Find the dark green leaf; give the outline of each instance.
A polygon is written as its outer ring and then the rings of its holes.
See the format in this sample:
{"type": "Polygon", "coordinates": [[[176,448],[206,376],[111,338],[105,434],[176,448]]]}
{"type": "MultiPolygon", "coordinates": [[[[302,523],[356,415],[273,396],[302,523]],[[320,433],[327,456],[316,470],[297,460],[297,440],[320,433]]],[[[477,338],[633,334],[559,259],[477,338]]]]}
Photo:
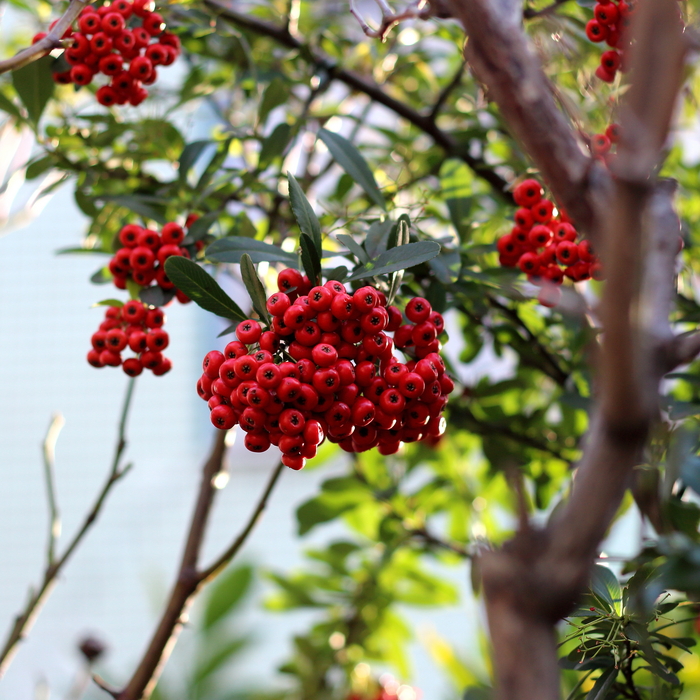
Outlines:
{"type": "Polygon", "coordinates": [[[156,285],[144,288],[140,290],[138,296],[141,301],[147,304],[158,307],[162,307],[169,303],[174,298],[175,294],[173,290],[164,290],[159,286],[156,285]]]}
{"type": "Polygon", "coordinates": [[[328,148],[333,158],[353,179],[367,194],[371,200],[381,208],[386,210],[386,204],[384,198],[368,165],[354,144],[338,134],[321,128],[317,134],[328,148]]]}
{"type": "Polygon", "coordinates": [[[206,257],[214,262],[239,263],[243,254],[248,254],[255,263],[264,262],[282,262],[291,267],[297,267],[298,261],[296,254],[284,251],[278,246],[245,237],[231,236],[217,240],[206,249],[206,257]]]}
{"type": "Polygon", "coordinates": [[[360,263],[367,263],[370,259],[363,247],[356,242],[352,236],[345,234],[337,234],[336,236],[337,240],[343,244],[357,258],[360,263]]]}
{"type": "Polygon", "coordinates": [[[199,140],[186,145],[179,158],[179,167],[178,169],[180,182],[184,182],[190,170],[196,163],[207,148],[216,147],[216,142],[209,140],[199,140]]]}
{"type": "Polygon", "coordinates": [[[260,103],[258,114],[258,122],[263,125],[267,117],[273,109],[285,103],[289,96],[289,89],[283,78],[275,77],[266,88],[260,103]]]}
{"type": "Polygon", "coordinates": [[[367,232],[364,244],[365,249],[370,257],[376,257],[387,249],[387,245],[388,237],[395,225],[391,220],[386,219],[383,221],[376,221],[371,224],[367,232]]]}
{"type": "Polygon", "coordinates": [[[80,210],[87,216],[91,218],[97,217],[99,211],[95,205],[94,198],[86,194],[81,189],[76,189],[74,195],[75,201],[80,210]]]}
{"type": "Polygon", "coordinates": [[[229,326],[217,335],[217,337],[221,337],[229,334],[234,333],[237,328],[238,324],[238,322],[229,326]]]}
{"type": "Polygon", "coordinates": [[[472,198],[468,197],[461,197],[457,198],[451,198],[446,200],[451,220],[458,234],[461,243],[466,243],[470,240],[472,232],[471,221],[472,198]]]}
{"type": "Polygon", "coordinates": [[[112,282],[113,278],[109,269],[105,266],[96,271],[90,278],[90,281],[94,284],[107,284],[112,282]]]}
{"type": "Polygon", "coordinates": [[[599,565],[594,565],[591,578],[591,590],[601,602],[607,604],[609,611],[621,614],[621,608],[622,592],[618,580],[611,570],[606,567],[599,565]]]}
{"type": "Polygon", "coordinates": [[[410,239],[410,219],[407,214],[402,214],[392,229],[387,240],[387,244],[386,249],[388,250],[399,246],[408,244],[410,239]]]}
{"type": "Polygon", "coordinates": [[[259,168],[263,169],[275,159],[282,156],[290,141],[292,134],[292,127],[285,122],[277,125],[271,134],[263,141],[259,157],[259,168]]]}
{"type": "Polygon", "coordinates": [[[30,180],[38,177],[52,167],[53,163],[53,156],[48,155],[34,161],[27,167],[26,174],[26,178],[30,180]]]}
{"type": "Polygon", "coordinates": [[[53,94],[56,85],[52,77],[51,67],[54,60],[47,56],[30,63],[12,73],[13,84],[16,91],[27,111],[30,120],[36,127],[49,100],[53,94]]]}
{"type": "Polygon", "coordinates": [[[188,229],[186,239],[188,239],[186,243],[195,242],[204,239],[214,223],[218,220],[220,213],[218,212],[211,212],[196,220],[188,229]]]}
{"type": "Polygon", "coordinates": [[[314,286],[320,284],[321,276],[321,262],[314,244],[310,237],[305,234],[301,234],[300,238],[301,256],[303,266],[307,276],[312,282],[314,286]]]}
{"type": "Polygon", "coordinates": [[[438,255],[440,251],[440,245],[433,241],[420,241],[386,251],[369,263],[353,273],[346,281],[357,280],[407,269],[425,262],[438,255]]]}
{"type": "Polygon", "coordinates": [[[248,318],[237,304],[229,297],[213,278],[198,265],[185,257],[177,256],[172,256],[165,261],[165,270],[172,283],[202,308],[215,314],[228,319],[242,321],[248,318]]]}
{"type": "Polygon", "coordinates": [[[241,601],[249,589],[253,578],[253,572],[252,567],[245,565],[232,568],[223,574],[216,582],[207,598],[202,627],[206,631],[210,629],[225,616],[231,612],[241,601]]]}
{"type": "Polygon", "coordinates": [[[322,248],[322,236],[319,222],[314,211],[300,186],[292,174],[288,172],[287,177],[289,189],[290,204],[296,220],[302,233],[308,235],[314,243],[319,257],[323,255],[322,248]]]}
{"type": "Polygon", "coordinates": [[[9,114],[21,120],[22,118],[19,110],[15,104],[11,100],[6,97],[4,93],[0,92],[0,110],[4,111],[9,114]]]}
{"type": "Polygon", "coordinates": [[[265,323],[269,324],[269,317],[266,306],[266,296],[264,288],[258,277],[254,264],[248,254],[244,253],[241,257],[240,264],[242,278],[251,299],[253,307],[260,317],[265,323]]]}
{"type": "Polygon", "coordinates": [[[617,676],[618,671],[615,667],[607,669],[601,673],[590,692],[586,695],[586,700],[605,700],[617,676]]]}

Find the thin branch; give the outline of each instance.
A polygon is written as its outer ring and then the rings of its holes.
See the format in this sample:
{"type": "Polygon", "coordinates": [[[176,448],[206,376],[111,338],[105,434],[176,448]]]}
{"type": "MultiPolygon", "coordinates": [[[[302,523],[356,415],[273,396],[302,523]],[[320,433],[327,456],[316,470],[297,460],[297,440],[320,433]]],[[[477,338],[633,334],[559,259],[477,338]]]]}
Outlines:
{"type": "Polygon", "coordinates": [[[482,159],[471,156],[466,148],[462,145],[450,134],[438,128],[429,115],[422,114],[408,105],[390,96],[372,79],[343,68],[334,60],[317,50],[311,48],[284,28],[248,15],[238,13],[222,0],[204,0],[204,4],[219,16],[239,27],[270,38],[283,46],[297,50],[328,73],[330,77],[343,83],[353,90],[365,94],[374,101],[384,106],[428,135],[452,157],[459,158],[471,168],[475,174],[490,184],[499,195],[507,201],[512,202],[512,197],[507,190],[508,183],[501,177],[482,159]]]}
{"type": "Polygon", "coordinates": [[[0,678],[2,678],[9,667],[18,649],[20,642],[25,639],[38,615],[43,604],[53,588],[59,574],[77,547],[81,542],[97,518],[112,488],[129,470],[130,463],[121,468],[121,459],[126,446],[126,424],[131,406],[135,379],[129,378],[120,416],[117,441],[110,470],[104,484],[90,510],[84,519],[82,524],[60,557],[47,565],[40,585],[36,591],[32,591],[24,609],[17,615],[0,654],[0,678]]]}
{"type": "Polygon", "coordinates": [[[284,466],[281,461],[271,475],[266,487],[247,523],[239,535],[225,552],[221,554],[217,560],[207,568],[200,572],[199,577],[201,583],[206,583],[220,573],[230,562],[236,555],[259,520],[265,510],[270,496],[284,469],[284,466]]]}
{"type": "Polygon", "coordinates": [[[187,619],[189,607],[201,588],[223,570],[243,546],[264,511],[270,495],[283,470],[281,461],[276,467],[246,525],[230,547],[209,567],[202,571],[198,569],[200,554],[216,491],[215,477],[223,468],[226,450],[226,431],[217,431],[213,449],[203,469],[199,493],[190,524],[179,570],[164,611],[149,644],[134,673],[124,689],[112,695],[119,700],[147,700],[154,690],[164,667],[176,643],[180,632],[187,619]]]}
{"type": "Polygon", "coordinates": [[[63,47],[62,40],[63,34],[69,29],[84,7],[88,4],[87,0],[71,0],[66,11],[53,28],[41,40],[10,58],[0,62],[0,74],[20,68],[42,57],[54,49],[63,47]]]}
{"type": "Polygon", "coordinates": [[[453,77],[441,91],[429,114],[429,118],[434,121],[435,121],[445,103],[454,90],[459,86],[463,78],[467,63],[463,60],[459,68],[453,77]]]}
{"type": "Polygon", "coordinates": [[[678,367],[678,366],[688,364],[695,360],[700,353],[700,333],[696,331],[675,336],[668,344],[665,353],[666,359],[665,368],[668,373],[678,367]]]}
{"type": "Polygon", "coordinates": [[[61,520],[57,501],[55,481],[55,446],[61,430],[65,424],[65,420],[59,412],[53,416],[42,446],[44,466],[44,475],[46,484],[49,513],[49,530],[47,540],[47,566],[52,567],[55,557],[55,547],[61,532],[61,520]]]}
{"type": "Polygon", "coordinates": [[[386,41],[387,36],[391,29],[402,21],[415,18],[426,19],[431,16],[430,8],[425,9],[426,4],[426,0],[417,0],[409,5],[403,12],[395,13],[385,0],[375,0],[382,12],[382,17],[380,25],[377,29],[372,29],[364,20],[355,7],[354,0],[350,0],[349,7],[351,14],[355,17],[364,33],[371,38],[380,38],[382,42],[386,41]]]}
{"type": "Polygon", "coordinates": [[[414,537],[418,537],[427,543],[454,553],[466,559],[471,559],[472,555],[467,549],[455,543],[440,539],[431,533],[425,528],[425,527],[406,530],[407,534],[414,537]]]}

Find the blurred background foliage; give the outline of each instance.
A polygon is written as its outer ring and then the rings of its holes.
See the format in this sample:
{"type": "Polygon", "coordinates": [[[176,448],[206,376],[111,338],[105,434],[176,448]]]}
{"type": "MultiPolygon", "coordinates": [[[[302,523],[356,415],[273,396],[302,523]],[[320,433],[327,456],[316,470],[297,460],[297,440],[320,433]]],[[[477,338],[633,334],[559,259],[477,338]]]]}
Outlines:
{"type": "MultiPolygon", "coordinates": [[[[470,575],[478,596],[478,568],[469,562],[479,549],[499,545],[515,530],[517,493],[521,493],[535,521],[543,522],[566,496],[589,419],[596,334],[595,307],[602,283],[588,282],[571,289],[565,308],[551,312],[535,303],[536,289],[499,265],[494,240],[507,231],[514,211],[510,191],[519,177],[536,173],[462,60],[463,31],[452,21],[408,22],[394,29],[384,43],[366,38],[341,1],[274,0],[254,2],[191,1],[160,6],[169,28],[180,36],[185,52],[140,108],[100,109],[89,89],[53,85],[49,72],[63,59],[50,56],[0,80],[0,108],[6,116],[0,139],[7,154],[0,194],[5,226],[20,224],[60,185],[72,188],[80,210],[91,220],[81,248],[66,252],[95,255],[96,282],[109,283],[106,260],[124,223],[182,220],[189,211],[205,215],[196,235],[205,242],[235,236],[295,251],[299,235],[288,202],[286,172],[294,173],[319,215],[329,258],[343,251],[336,234],[349,234],[370,258],[401,213],[411,215],[411,239],[435,239],[443,245],[441,255],[404,275],[403,292],[425,296],[447,316],[447,356],[458,386],[449,403],[448,432],[436,449],[413,444],[388,459],[369,451],[348,460],[345,476],[329,479],[297,511],[300,538],[323,523],[342,520],[347,535],[309,553],[307,566],[297,571],[255,571],[250,567],[231,568],[207,593],[196,626],[196,643],[182,688],[165,679],[158,691],[159,700],[390,698],[412,700],[410,685],[380,689],[376,668],[389,668],[406,685],[411,674],[406,649],[412,635],[400,607],[451,605],[458,599],[455,585],[435,573],[435,561],[470,575]],[[262,677],[259,688],[239,689],[219,680],[256,636],[235,623],[254,579],[263,577],[274,587],[266,605],[276,613],[305,608],[317,610],[314,626],[291,640],[282,686],[262,677]],[[350,140],[371,168],[382,195],[373,197],[337,164],[317,136],[321,126],[350,140]],[[25,179],[37,187],[26,203],[14,199],[25,179]],[[35,139],[30,158],[15,158],[27,133],[35,139]],[[191,123],[204,124],[200,138],[186,142],[191,123]]],[[[667,377],[663,417],[619,517],[630,538],[639,538],[640,553],[627,562],[613,556],[595,574],[589,598],[561,629],[565,691],[569,698],[700,698],[700,663],[693,653],[695,602],[700,594],[700,441],[700,365],[696,363],[667,377]]],[[[586,41],[584,29],[592,3],[568,1],[552,12],[525,21],[526,29],[583,144],[612,121],[624,85],[594,79],[600,49],[586,41]]],[[[679,333],[699,323],[700,164],[696,75],[690,75],[664,174],[679,180],[684,243],[674,322],[679,333]]],[[[480,700],[490,697],[487,659],[474,669],[435,635],[429,648],[453,683],[453,698],[480,700]]],[[[2,45],[9,56],[57,15],[54,3],[30,0],[5,1],[21,19],[2,45]]],[[[236,265],[216,264],[217,274],[238,277],[236,265]]],[[[320,468],[333,453],[330,445],[308,468],[320,468]]],[[[278,264],[264,263],[258,269],[269,282],[278,264]]],[[[376,6],[360,2],[360,11],[376,19],[376,6]]],[[[692,3],[683,3],[690,22],[697,16],[692,3]]]]}

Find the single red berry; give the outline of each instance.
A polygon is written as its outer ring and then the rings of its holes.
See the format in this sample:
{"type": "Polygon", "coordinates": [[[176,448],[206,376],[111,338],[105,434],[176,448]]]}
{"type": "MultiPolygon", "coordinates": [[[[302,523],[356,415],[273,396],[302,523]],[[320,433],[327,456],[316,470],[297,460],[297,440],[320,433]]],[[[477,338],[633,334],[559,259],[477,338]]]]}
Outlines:
{"type": "Polygon", "coordinates": [[[169,336],[167,332],[160,328],[152,329],[147,335],[147,345],[150,350],[156,350],[161,351],[167,348],[169,343],[169,336]]]}
{"type": "Polygon", "coordinates": [[[610,150],[611,144],[609,138],[604,134],[597,134],[592,137],[591,142],[591,149],[594,155],[599,156],[605,155],[610,150]]]}
{"type": "Polygon", "coordinates": [[[299,271],[292,268],[286,268],[279,273],[277,282],[279,291],[287,293],[290,290],[297,290],[303,283],[303,276],[299,271]]]}
{"type": "Polygon", "coordinates": [[[222,430],[227,430],[232,428],[236,423],[236,415],[232,407],[222,404],[211,410],[210,419],[214,426],[222,430]]]}
{"type": "Polygon", "coordinates": [[[606,129],[605,134],[608,138],[612,144],[616,144],[619,140],[620,133],[620,128],[618,124],[612,122],[606,129]]]}
{"type": "Polygon", "coordinates": [[[338,358],[338,354],[336,348],[329,344],[325,343],[320,343],[314,347],[312,351],[312,358],[315,363],[321,367],[329,367],[337,362],[338,358]]]}
{"type": "Polygon", "coordinates": [[[562,241],[557,246],[557,257],[560,262],[568,266],[577,262],[578,258],[578,248],[575,243],[568,241],[562,241]]]}
{"type": "Polygon", "coordinates": [[[239,324],[236,329],[236,334],[239,340],[247,345],[255,343],[258,341],[261,335],[262,331],[260,324],[257,321],[249,319],[239,324]]]}
{"type": "Polygon", "coordinates": [[[165,24],[161,15],[152,11],[144,16],[142,26],[151,36],[156,36],[162,33],[165,27],[165,24]]]}
{"type": "Polygon", "coordinates": [[[534,179],[526,179],[515,187],[513,194],[515,202],[518,206],[530,208],[536,204],[541,199],[543,192],[540,183],[534,179]]]}
{"type": "Polygon", "coordinates": [[[420,297],[415,297],[408,302],[405,310],[406,316],[412,323],[421,323],[427,320],[432,312],[431,304],[427,300],[420,297]]]}
{"type": "Polygon", "coordinates": [[[586,34],[590,41],[597,43],[604,41],[607,37],[608,29],[606,25],[601,23],[596,19],[591,19],[586,26],[586,34]]]}
{"type": "Polygon", "coordinates": [[[130,377],[135,377],[141,374],[143,370],[141,363],[137,358],[129,358],[123,362],[122,367],[123,371],[130,377]]]}
{"type": "Polygon", "coordinates": [[[101,29],[101,19],[95,11],[81,16],[78,22],[80,32],[88,36],[90,36],[101,29]]]}
{"type": "Polygon", "coordinates": [[[596,20],[603,25],[615,25],[619,17],[619,12],[617,7],[612,1],[605,4],[597,3],[594,9],[594,15],[596,20]]]}
{"type": "Polygon", "coordinates": [[[91,82],[94,75],[93,71],[86,65],[82,64],[71,67],[70,74],[72,82],[80,86],[86,86],[91,82]]]}

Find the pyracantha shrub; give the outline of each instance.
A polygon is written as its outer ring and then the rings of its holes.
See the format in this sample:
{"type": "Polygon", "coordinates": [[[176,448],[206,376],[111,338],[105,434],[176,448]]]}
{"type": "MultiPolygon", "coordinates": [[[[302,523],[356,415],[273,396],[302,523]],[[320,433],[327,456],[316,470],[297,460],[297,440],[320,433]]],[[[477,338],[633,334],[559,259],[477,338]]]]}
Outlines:
{"type": "Polygon", "coordinates": [[[317,448],[326,438],[348,452],[363,452],[376,446],[383,455],[397,453],[402,442],[437,441],[447,426],[442,413],[455,383],[447,376],[440,352],[444,321],[425,299],[416,297],[407,302],[403,315],[398,306],[388,305],[385,294],[369,285],[350,293],[340,281],[330,281],[315,287],[298,270],[284,269],[278,275],[278,292],[271,295],[266,304],[272,322],[268,329],[252,318],[237,325],[237,340],[228,343],[223,353],[215,350],[205,355],[202,375],[197,385],[198,395],[208,402],[212,424],[223,430],[238,425],[246,432],[245,445],[251,451],[264,452],[273,444],[281,450],[284,465],[299,470],[316,454],[317,448]],[[404,362],[394,354],[398,350],[404,355],[404,362]]]}
{"type": "Polygon", "coordinates": [[[169,335],[162,327],[165,322],[165,315],[160,308],[148,306],[137,300],[130,300],[120,307],[112,305],[106,309],[105,318],[91,338],[92,348],[88,353],[87,360],[93,367],[120,366],[127,375],[134,377],[140,375],[144,369],[150,369],[156,377],[167,373],[172,367],[171,361],[162,354],[169,344],[169,335]],[[122,353],[128,349],[134,353],[133,357],[122,359],[122,353]]]}
{"type": "MultiPolygon", "coordinates": [[[[66,71],[54,73],[54,80],[61,84],[89,85],[98,74],[106,76],[110,81],[97,89],[96,96],[99,103],[107,107],[129,104],[137,106],[149,95],[145,87],[157,81],[157,67],[171,65],[180,53],[180,41],[176,35],[166,32],[162,16],[155,12],[153,0],[116,0],[96,8],[90,4],[83,9],[75,27],[64,34],[64,38],[72,38],[72,44],[64,53],[65,59],[72,67],[66,71]]],[[[44,37],[44,32],[34,36],[34,43],[44,37]]]]}

